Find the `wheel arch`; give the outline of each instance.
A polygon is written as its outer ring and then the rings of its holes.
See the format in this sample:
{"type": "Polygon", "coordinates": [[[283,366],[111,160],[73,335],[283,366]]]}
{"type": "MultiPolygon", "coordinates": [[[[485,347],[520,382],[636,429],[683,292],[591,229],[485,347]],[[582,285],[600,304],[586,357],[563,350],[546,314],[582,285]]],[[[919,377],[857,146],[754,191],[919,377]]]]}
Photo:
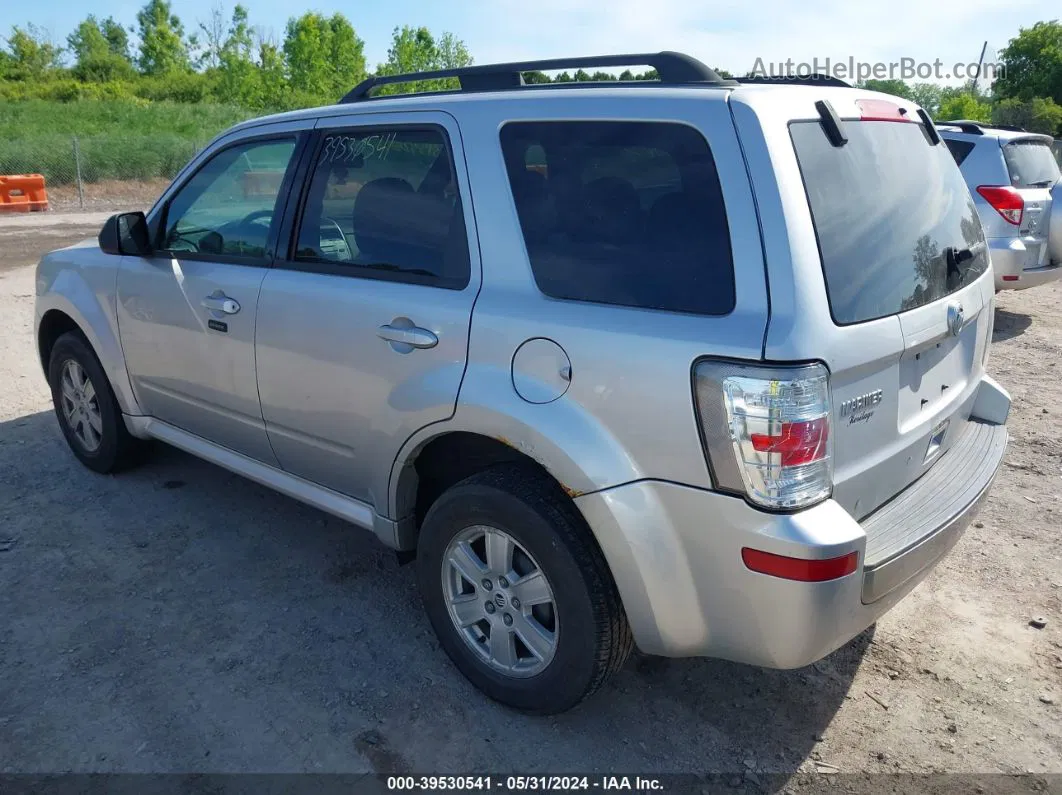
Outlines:
{"type": "Polygon", "coordinates": [[[113,313],[109,317],[96,295],[75,271],[65,270],[58,274],[49,291],[37,297],[35,338],[42,367],[47,377],[48,358],[56,340],[64,333],[75,330],[83,336],[99,361],[110,383],[123,414],[136,415],[141,413],[130,383],[113,313]]]}
{"type": "Polygon", "coordinates": [[[391,495],[393,515],[398,517],[396,539],[399,550],[411,550],[415,548],[420,525],[432,504],[446,489],[472,475],[499,464],[514,463],[527,466],[547,478],[571,498],[583,493],[568,485],[529,451],[519,449],[513,441],[503,436],[493,436],[470,430],[440,427],[436,433],[427,434],[406,449],[393,471],[391,495]]]}

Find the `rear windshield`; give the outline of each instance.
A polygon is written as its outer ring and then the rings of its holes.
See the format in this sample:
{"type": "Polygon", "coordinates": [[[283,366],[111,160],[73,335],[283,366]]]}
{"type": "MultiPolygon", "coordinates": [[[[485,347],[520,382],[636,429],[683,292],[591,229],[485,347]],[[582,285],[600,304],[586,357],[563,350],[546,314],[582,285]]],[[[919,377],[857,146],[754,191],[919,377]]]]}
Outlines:
{"type": "Polygon", "coordinates": [[[1020,188],[1051,187],[1059,180],[1060,170],[1050,146],[1046,141],[1018,141],[1004,145],[1003,151],[1013,187],[1020,188]]]}
{"type": "Polygon", "coordinates": [[[710,315],[726,315],[735,305],[734,275],[729,233],[719,178],[708,143],[696,129],[676,123],[612,121],[509,122],[501,130],[501,143],[513,196],[535,281],[544,294],[561,299],[710,315]]]}
{"type": "Polygon", "coordinates": [[[818,241],[832,316],[838,325],[862,322],[917,308],[946,296],[983,274],[989,265],[982,229],[965,181],[946,145],[930,146],[920,124],[870,121],[843,123],[849,141],[841,147],[832,146],[819,121],[792,122],[790,130],[805,186],[818,241]]]}

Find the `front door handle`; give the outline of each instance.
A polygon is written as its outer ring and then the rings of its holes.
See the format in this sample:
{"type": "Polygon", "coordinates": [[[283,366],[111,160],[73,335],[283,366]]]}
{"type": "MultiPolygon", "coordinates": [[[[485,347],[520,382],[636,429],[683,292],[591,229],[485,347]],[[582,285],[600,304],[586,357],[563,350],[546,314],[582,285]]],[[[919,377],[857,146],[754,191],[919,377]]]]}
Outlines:
{"type": "Polygon", "coordinates": [[[218,290],[211,295],[203,299],[201,303],[203,307],[213,311],[216,311],[231,315],[239,312],[241,308],[237,300],[227,297],[222,291],[218,290]]]}
{"type": "Polygon", "coordinates": [[[430,330],[414,326],[410,320],[396,318],[392,323],[380,326],[377,331],[377,336],[391,343],[395,350],[401,352],[408,352],[414,349],[428,349],[436,346],[439,341],[437,335],[430,330]],[[399,322],[405,320],[409,325],[399,322]]]}

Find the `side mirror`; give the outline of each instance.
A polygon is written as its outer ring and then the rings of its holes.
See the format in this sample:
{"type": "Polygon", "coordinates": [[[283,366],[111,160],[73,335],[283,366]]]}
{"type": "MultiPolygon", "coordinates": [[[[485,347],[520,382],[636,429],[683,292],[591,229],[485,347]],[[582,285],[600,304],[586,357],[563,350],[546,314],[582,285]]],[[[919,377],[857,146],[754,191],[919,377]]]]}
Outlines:
{"type": "Polygon", "coordinates": [[[143,212],[138,211],[111,216],[105,223],[98,237],[100,249],[106,254],[140,256],[149,256],[152,251],[146,218],[143,212]]]}

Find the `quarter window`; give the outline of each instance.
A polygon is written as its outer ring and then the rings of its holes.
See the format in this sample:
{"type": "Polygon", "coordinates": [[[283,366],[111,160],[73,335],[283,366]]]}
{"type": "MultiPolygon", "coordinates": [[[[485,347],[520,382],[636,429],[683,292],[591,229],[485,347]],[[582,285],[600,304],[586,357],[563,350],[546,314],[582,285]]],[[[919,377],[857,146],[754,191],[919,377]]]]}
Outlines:
{"type": "Polygon", "coordinates": [[[258,259],[265,258],[270,229],[277,217],[276,206],[282,183],[296,145],[294,137],[251,142],[230,147],[213,156],[178,192],[168,205],[161,247],[165,251],[212,256],[258,259]]]}
{"type": "Polygon", "coordinates": [[[534,278],[544,294],[562,299],[711,315],[729,314],[736,302],[730,238],[720,183],[710,148],[702,135],[690,126],[668,123],[578,121],[574,122],[513,122],[502,127],[501,143],[511,188],[534,278]]]}
{"type": "Polygon", "coordinates": [[[320,264],[332,271],[370,278],[385,278],[461,290],[469,281],[470,268],[465,225],[448,143],[441,128],[377,128],[327,132],[323,138],[316,157],[295,250],[295,261],[320,264]]]}

